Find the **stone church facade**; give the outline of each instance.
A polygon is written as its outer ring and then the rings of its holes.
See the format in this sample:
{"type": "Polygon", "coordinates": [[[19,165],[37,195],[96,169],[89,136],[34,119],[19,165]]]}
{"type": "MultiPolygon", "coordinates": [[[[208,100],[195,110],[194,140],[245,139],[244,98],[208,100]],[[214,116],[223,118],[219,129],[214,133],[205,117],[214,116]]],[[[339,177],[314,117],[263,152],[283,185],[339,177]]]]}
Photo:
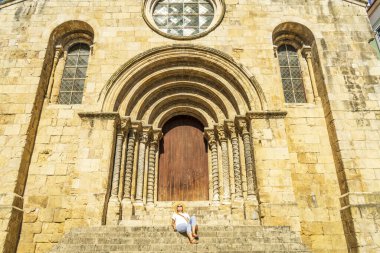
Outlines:
{"type": "Polygon", "coordinates": [[[365,8],[366,1],[322,0],[309,1],[247,0],[127,0],[109,1],[16,0],[0,2],[0,166],[2,173],[0,180],[0,244],[3,252],[48,252],[73,228],[128,224],[136,216],[146,217],[140,222],[150,224],[149,214],[180,199],[194,206],[201,205],[224,214],[235,224],[246,222],[260,226],[287,226],[298,235],[311,252],[380,252],[380,65],[368,42],[372,35],[365,8]]]}

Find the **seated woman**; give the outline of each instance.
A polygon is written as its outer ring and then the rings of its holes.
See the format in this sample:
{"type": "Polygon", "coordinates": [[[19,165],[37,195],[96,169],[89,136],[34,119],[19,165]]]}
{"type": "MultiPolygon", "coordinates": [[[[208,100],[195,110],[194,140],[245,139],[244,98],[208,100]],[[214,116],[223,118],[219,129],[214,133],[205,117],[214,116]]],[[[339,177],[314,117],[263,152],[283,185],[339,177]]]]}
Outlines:
{"type": "Polygon", "coordinates": [[[176,203],[174,206],[175,213],[172,216],[172,224],[173,230],[178,232],[181,233],[186,233],[188,238],[189,238],[190,243],[195,244],[199,242],[195,239],[199,238],[197,234],[198,227],[196,223],[196,219],[195,216],[190,217],[188,213],[185,212],[184,208],[184,204],[180,203],[176,203]]]}

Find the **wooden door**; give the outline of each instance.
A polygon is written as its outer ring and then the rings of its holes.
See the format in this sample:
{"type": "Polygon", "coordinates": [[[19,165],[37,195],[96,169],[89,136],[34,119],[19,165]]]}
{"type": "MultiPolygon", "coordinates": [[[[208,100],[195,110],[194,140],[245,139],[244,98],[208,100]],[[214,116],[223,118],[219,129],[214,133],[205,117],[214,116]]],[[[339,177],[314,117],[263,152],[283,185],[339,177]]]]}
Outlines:
{"type": "Polygon", "coordinates": [[[208,200],[209,193],[208,169],[207,143],[203,135],[204,126],[195,118],[188,116],[175,116],[166,123],[163,128],[163,137],[160,143],[159,170],[158,171],[158,201],[175,201],[179,200],[184,201],[208,200]]]}

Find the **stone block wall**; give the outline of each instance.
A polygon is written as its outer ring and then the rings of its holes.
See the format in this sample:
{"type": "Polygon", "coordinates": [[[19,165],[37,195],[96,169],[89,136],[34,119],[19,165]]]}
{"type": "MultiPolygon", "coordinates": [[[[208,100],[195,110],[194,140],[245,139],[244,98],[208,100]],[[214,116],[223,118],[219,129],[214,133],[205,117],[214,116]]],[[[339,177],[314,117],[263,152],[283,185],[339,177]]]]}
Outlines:
{"type": "Polygon", "coordinates": [[[263,225],[290,225],[302,234],[304,242],[315,252],[346,252],[344,233],[351,252],[375,252],[379,249],[378,214],[380,183],[380,156],[378,151],[380,147],[380,66],[367,40],[372,37],[364,6],[344,1],[291,1],[225,0],[226,12],[222,23],[207,36],[191,41],[176,41],[160,36],[147,26],[141,15],[142,0],[104,1],[81,0],[75,1],[43,0],[13,1],[0,7],[0,166],[2,173],[0,180],[0,244],[5,252],[16,252],[17,236],[22,231],[17,252],[47,252],[71,227],[98,225],[104,220],[104,206],[107,193],[114,143],[114,119],[91,116],[79,117],[78,113],[101,111],[100,93],[112,74],[123,64],[136,55],[156,47],[175,44],[195,44],[223,51],[252,73],[264,91],[270,110],[287,112],[286,118],[273,120],[253,119],[252,134],[258,133],[259,137],[253,138],[258,177],[263,225]],[[48,49],[50,35],[57,26],[69,20],[82,20],[94,29],[94,42],[87,75],[83,104],[74,106],[52,104],[44,99],[51,70],[52,51],[48,49]],[[273,29],[282,22],[295,22],[303,24],[313,32],[316,42],[313,51],[316,80],[321,102],[297,106],[286,106],[284,102],[277,59],[274,55],[272,37],[273,29]],[[290,220],[284,210],[295,215],[290,220]],[[272,192],[267,185],[281,190],[272,192]]]}

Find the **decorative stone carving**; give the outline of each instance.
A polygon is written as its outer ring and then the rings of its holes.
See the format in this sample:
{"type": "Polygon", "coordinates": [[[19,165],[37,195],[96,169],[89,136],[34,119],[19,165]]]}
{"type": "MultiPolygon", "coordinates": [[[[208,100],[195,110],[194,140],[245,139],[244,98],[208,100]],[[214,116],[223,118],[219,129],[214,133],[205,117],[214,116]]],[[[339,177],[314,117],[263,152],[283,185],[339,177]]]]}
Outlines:
{"type": "Polygon", "coordinates": [[[218,137],[221,145],[222,153],[222,159],[223,179],[223,189],[224,187],[223,196],[223,203],[225,204],[229,204],[231,200],[230,193],[229,163],[228,152],[228,148],[226,132],[224,128],[224,126],[219,126],[217,127],[218,137]]]}
{"type": "Polygon", "coordinates": [[[238,138],[238,134],[236,130],[235,125],[233,122],[226,122],[226,127],[230,135],[232,145],[233,161],[234,176],[235,186],[235,197],[237,200],[242,199],[243,195],[242,194],[242,188],[241,171],[240,156],[238,138]]]}
{"type": "Polygon", "coordinates": [[[120,172],[121,166],[122,150],[124,137],[124,133],[120,130],[119,130],[116,137],[116,144],[114,160],[113,172],[111,193],[111,197],[115,197],[117,198],[119,190],[119,186],[120,172]]]}
{"type": "Polygon", "coordinates": [[[131,200],[131,193],[132,177],[133,169],[135,144],[136,140],[139,130],[140,125],[134,125],[132,129],[129,131],[128,138],[127,150],[125,166],[124,186],[123,195],[123,202],[130,202],[131,200]]]}
{"type": "Polygon", "coordinates": [[[287,112],[285,111],[265,111],[261,112],[248,112],[247,114],[247,118],[252,119],[274,119],[285,118],[287,114],[287,112]]]}
{"type": "Polygon", "coordinates": [[[207,138],[211,151],[211,157],[212,175],[213,195],[213,200],[214,204],[219,203],[220,199],[219,192],[219,181],[218,160],[218,155],[216,138],[215,134],[214,129],[208,128],[209,129],[205,129],[205,137],[207,138]]]}
{"type": "Polygon", "coordinates": [[[155,130],[153,133],[152,140],[149,145],[149,166],[148,170],[147,191],[147,204],[149,205],[153,205],[154,199],[154,194],[155,176],[156,160],[156,156],[158,145],[159,142],[162,136],[162,134],[161,130],[155,130]]]}
{"type": "Polygon", "coordinates": [[[139,151],[138,162],[137,173],[136,194],[136,202],[138,203],[142,203],[143,199],[143,184],[144,180],[145,162],[145,152],[147,143],[150,137],[151,129],[150,127],[144,127],[143,131],[140,133],[139,138],[139,151]]]}
{"type": "Polygon", "coordinates": [[[256,184],[255,170],[254,168],[251,144],[250,137],[250,133],[249,133],[247,120],[244,118],[237,118],[237,123],[239,127],[239,130],[241,134],[243,139],[244,149],[244,154],[247,173],[247,192],[248,198],[252,199],[256,198],[255,194],[256,184]]]}

